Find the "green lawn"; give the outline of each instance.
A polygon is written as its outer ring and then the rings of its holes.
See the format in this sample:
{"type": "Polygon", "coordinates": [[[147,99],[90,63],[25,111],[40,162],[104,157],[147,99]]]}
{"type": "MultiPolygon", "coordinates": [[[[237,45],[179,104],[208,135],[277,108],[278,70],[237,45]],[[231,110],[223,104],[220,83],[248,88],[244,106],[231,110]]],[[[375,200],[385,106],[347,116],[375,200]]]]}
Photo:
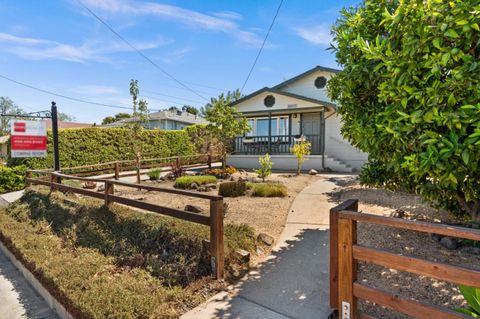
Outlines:
{"type": "MultiPolygon", "coordinates": [[[[34,188],[38,191],[29,191],[18,201],[5,210],[0,210],[0,238],[52,293],[58,299],[63,303],[76,318],[174,318],[203,301],[211,293],[222,286],[209,278],[209,257],[201,241],[208,238],[209,231],[207,227],[176,219],[152,214],[146,214],[114,204],[110,211],[102,207],[102,201],[63,195],[57,192],[49,196],[46,188],[34,188]]],[[[236,248],[255,251],[255,237],[252,229],[244,225],[225,225],[225,233],[227,270],[236,262],[233,252],[236,248]]]]}

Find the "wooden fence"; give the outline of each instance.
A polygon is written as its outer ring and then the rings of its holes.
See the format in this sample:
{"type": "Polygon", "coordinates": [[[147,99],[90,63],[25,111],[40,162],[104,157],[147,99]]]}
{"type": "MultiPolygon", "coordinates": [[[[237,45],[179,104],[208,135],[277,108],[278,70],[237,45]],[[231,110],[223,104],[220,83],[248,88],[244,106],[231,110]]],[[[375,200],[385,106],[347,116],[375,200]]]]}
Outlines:
{"type": "Polygon", "coordinates": [[[29,170],[27,173],[26,182],[27,186],[36,184],[48,186],[53,191],[71,192],[104,200],[105,207],[109,207],[113,203],[117,203],[176,218],[208,226],[210,227],[210,247],[212,271],[213,275],[218,279],[223,279],[224,275],[224,238],[223,207],[223,197],[221,196],[190,191],[139,184],[123,182],[115,180],[75,176],[56,172],[41,170],[29,170]],[[169,193],[198,198],[205,199],[210,201],[210,212],[209,216],[201,215],[186,211],[140,201],[115,195],[114,189],[115,185],[120,186],[159,192],[169,193]],[[62,183],[62,180],[75,180],[81,182],[92,182],[104,184],[104,191],[102,192],[69,186],[62,183]],[[42,175],[34,177],[32,175],[42,175]]]}
{"type": "Polygon", "coordinates": [[[357,261],[362,261],[411,273],[457,284],[480,287],[480,271],[465,268],[392,253],[382,250],[357,245],[357,222],[361,222],[381,225],[427,233],[431,233],[480,241],[480,231],[475,229],[451,226],[440,224],[407,220],[380,216],[358,212],[358,200],[349,200],[330,210],[330,308],[338,309],[341,319],[352,318],[374,318],[357,312],[357,298],[367,300],[376,304],[416,318],[440,319],[447,318],[471,318],[470,316],[445,308],[427,304],[366,286],[356,281],[357,261]]]}

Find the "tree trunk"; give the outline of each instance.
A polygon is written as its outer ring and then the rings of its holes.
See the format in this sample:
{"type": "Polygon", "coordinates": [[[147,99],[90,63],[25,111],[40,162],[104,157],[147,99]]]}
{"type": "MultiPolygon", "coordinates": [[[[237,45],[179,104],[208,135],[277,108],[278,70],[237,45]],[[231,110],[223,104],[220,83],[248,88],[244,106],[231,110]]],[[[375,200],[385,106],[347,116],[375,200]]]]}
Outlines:
{"type": "Polygon", "coordinates": [[[471,200],[467,202],[464,192],[462,191],[460,187],[457,190],[457,199],[460,205],[463,209],[465,211],[469,214],[473,222],[480,222],[480,199],[471,200]]]}

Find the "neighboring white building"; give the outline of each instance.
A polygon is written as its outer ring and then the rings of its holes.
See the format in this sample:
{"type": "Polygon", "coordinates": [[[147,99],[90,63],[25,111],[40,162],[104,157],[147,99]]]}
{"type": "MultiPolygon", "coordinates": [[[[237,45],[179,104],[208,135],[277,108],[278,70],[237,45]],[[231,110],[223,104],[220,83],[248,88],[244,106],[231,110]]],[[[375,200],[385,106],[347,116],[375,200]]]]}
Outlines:
{"type": "Polygon", "coordinates": [[[265,87],[230,104],[249,119],[252,130],[244,136],[235,138],[232,155],[228,157],[227,164],[240,168],[257,168],[259,156],[269,153],[274,163],[274,169],[281,170],[295,170],[297,165],[296,158],[290,152],[291,147],[300,137],[304,137],[311,142],[311,154],[303,166],[304,170],[313,169],[319,170],[326,169],[341,172],[355,172],[367,161],[367,154],[361,152],[349,144],[341,135],[341,118],[337,112],[337,106],[329,100],[326,91],[327,81],[339,70],[318,66],[271,88],[265,87]]]}
{"type": "MultiPolygon", "coordinates": [[[[149,129],[172,130],[180,130],[186,127],[191,125],[204,124],[209,124],[206,120],[200,116],[178,110],[166,110],[148,114],[148,122],[145,124],[145,128],[149,129]]],[[[101,126],[104,127],[121,127],[127,123],[132,121],[132,119],[128,119],[101,126]]]]}

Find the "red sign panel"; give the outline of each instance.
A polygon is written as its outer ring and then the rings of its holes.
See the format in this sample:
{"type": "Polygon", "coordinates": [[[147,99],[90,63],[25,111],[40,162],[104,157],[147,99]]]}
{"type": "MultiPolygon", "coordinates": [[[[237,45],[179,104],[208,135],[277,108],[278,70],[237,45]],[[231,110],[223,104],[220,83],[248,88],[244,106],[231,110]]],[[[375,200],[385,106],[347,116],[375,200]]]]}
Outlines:
{"type": "Polygon", "coordinates": [[[22,133],[26,132],[26,123],[24,122],[15,122],[13,123],[14,133],[20,132],[22,133]]]}
{"type": "Polygon", "coordinates": [[[12,149],[17,150],[45,150],[47,147],[47,137],[45,136],[28,136],[22,135],[24,136],[12,136],[11,139],[11,145],[12,149]]]}
{"type": "Polygon", "coordinates": [[[47,146],[46,125],[46,121],[30,121],[14,120],[11,124],[11,157],[45,157],[47,154],[47,146]]]}

